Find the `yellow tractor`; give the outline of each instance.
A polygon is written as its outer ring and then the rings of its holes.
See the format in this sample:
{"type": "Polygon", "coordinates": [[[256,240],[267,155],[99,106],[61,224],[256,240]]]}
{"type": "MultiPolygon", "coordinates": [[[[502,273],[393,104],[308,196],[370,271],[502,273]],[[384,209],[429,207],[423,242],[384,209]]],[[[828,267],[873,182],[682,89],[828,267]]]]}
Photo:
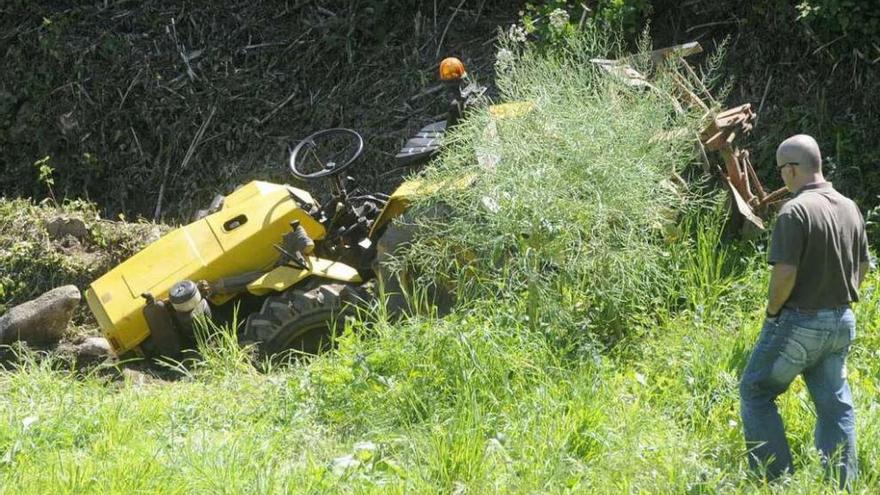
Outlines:
{"type": "MultiPolygon", "coordinates": [[[[421,187],[418,181],[406,182],[390,195],[363,193],[357,188],[349,189],[350,178],[345,175],[363,153],[364,139],[354,130],[338,128],[319,131],[300,141],[290,154],[289,171],[301,181],[332,180],[330,199],[320,202],[305,189],[253,180],[225,197],[218,196],[207,210],[201,211],[195,221],[172,231],[93,282],[85,293],[88,305],[116,353],[181,358],[183,350],[195,347],[194,322],[203,316],[229,321],[236,301],[240,303],[247,318],[238,335],[241,342],[255,344],[264,356],[293,348],[314,353],[326,346],[332,325],[341,323],[345,309],[369,297],[377,245],[391,220],[406,211],[412,195],[421,187]]],[[[456,58],[442,61],[439,74],[451,95],[447,120],[426,126],[406,143],[395,159],[401,164],[416,165],[426,161],[437,152],[446,129],[454,125],[466,110],[478,101],[486,88],[466,82],[464,67],[456,58]]]]}

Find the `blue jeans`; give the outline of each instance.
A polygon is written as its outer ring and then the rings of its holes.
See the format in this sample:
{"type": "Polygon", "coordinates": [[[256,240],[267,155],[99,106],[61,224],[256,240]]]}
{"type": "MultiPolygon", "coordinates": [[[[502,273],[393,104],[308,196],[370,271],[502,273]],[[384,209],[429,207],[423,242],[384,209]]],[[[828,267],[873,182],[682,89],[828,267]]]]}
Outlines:
{"type": "Polygon", "coordinates": [[[778,318],[765,320],[760,336],[744,371],[740,385],[741,413],[750,466],[754,469],[766,468],[767,478],[774,479],[787,471],[793,473],[792,458],[782,422],[775,401],[800,373],[803,377],[816,409],[815,444],[827,469],[839,477],[841,487],[848,486],[857,476],[857,464],[854,408],[850,389],[846,377],[845,359],[855,335],[855,316],[848,307],[810,312],[785,308],[778,318]]]}

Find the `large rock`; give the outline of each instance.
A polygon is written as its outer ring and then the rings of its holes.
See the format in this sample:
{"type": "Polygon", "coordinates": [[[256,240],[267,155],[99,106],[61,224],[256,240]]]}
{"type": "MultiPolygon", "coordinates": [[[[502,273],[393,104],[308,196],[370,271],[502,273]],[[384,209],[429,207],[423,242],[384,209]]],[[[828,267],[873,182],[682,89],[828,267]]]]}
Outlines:
{"type": "Polygon", "coordinates": [[[46,222],[45,227],[50,236],[54,239],[62,239],[68,236],[72,236],[79,240],[83,240],[89,237],[89,230],[84,221],[80,218],[64,215],[60,215],[46,222]]]}
{"type": "Polygon", "coordinates": [[[74,350],[77,364],[82,365],[88,365],[101,362],[114,355],[107,338],[94,337],[88,337],[81,343],[75,346],[74,350]]]}
{"type": "Polygon", "coordinates": [[[19,340],[32,344],[45,344],[57,342],[63,335],[76,307],[82,298],[77,286],[69,285],[54,289],[33,300],[14,307],[0,317],[0,343],[7,344],[19,340]]]}
{"type": "Polygon", "coordinates": [[[77,369],[87,368],[102,363],[106,361],[114,356],[109,342],[104,337],[90,336],[77,342],[71,341],[62,341],[55,349],[58,355],[68,359],[74,364],[77,369]]]}
{"type": "Polygon", "coordinates": [[[77,353],[83,357],[99,359],[105,358],[111,355],[112,349],[106,338],[101,337],[91,336],[92,337],[87,337],[79,344],[75,348],[77,353]]]}

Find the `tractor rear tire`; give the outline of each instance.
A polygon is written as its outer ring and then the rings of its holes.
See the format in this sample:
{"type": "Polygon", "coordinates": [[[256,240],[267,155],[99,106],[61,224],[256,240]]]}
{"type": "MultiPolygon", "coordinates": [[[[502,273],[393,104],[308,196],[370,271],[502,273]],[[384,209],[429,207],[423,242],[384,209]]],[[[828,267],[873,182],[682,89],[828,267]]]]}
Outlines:
{"type": "Polygon", "coordinates": [[[272,356],[290,350],[295,350],[309,354],[316,354],[329,348],[331,343],[331,335],[343,331],[346,317],[353,314],[356,305],[365,302],[368,292],[364,286],[338,282],[326,283],[290,289],[281,294],[267,297],[264,302],[260,311],[249,316],[245,326],[244,343],[256,343],[260,356],[272,356]]]}

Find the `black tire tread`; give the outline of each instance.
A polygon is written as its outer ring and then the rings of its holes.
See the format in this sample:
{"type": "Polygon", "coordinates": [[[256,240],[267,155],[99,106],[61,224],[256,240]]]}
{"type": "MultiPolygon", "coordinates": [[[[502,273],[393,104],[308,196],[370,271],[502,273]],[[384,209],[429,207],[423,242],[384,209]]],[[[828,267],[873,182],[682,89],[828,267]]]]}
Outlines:
{"type": "Polygon", "coordinates": [[[290,289],[283,293],[267,297],[259,311],[250,315],[245,325],[245,341],[255,343],[261,355],[274,355],[292,349],[313,354],[324,350],[329,344],[329,338],[334,330],[341,331],[344,327],[345,317],[352,313],[355,305],[365,300],[366,291],[364,287],[342,282],[323,281],[320,285],[298,289],[290,289]]]}

